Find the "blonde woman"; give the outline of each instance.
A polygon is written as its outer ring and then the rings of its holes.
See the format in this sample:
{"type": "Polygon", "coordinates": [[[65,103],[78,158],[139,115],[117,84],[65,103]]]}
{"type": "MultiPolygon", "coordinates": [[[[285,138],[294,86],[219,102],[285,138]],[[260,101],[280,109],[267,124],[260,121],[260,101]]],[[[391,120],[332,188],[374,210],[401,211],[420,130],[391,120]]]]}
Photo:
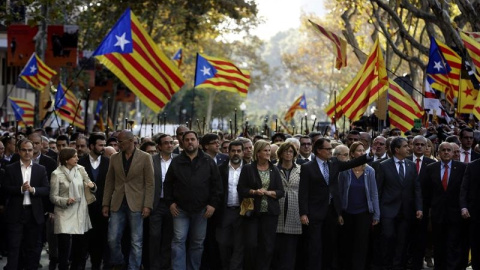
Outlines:
{"type": "Polygon", "coordinates": [[[59,154],[59,160],[61,165],[52,173],[50,185],[50,199],[54,205],[54,232],[57,236],[58,242],[58,250],[59,270],[65,270],[69,269],[68,261],[72,253],[72,261],[70,269],[84,269],[87,252],[87,241],[85,234],[88,230],[92,228],[88,212],[88,205],[85,193],[85,188],[89,188],[92,192],[96,192],[96,185],[89,179],[88,175],[83,166],[77,165],[78,157],[75,149],[67,147],[62,149],[59,154]]]}

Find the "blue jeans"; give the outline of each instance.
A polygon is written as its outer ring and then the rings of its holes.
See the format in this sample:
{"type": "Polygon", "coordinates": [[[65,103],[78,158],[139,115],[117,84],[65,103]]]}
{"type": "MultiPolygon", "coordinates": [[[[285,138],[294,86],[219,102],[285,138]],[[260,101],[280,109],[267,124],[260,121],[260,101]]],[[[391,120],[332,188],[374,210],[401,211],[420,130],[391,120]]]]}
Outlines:
{"type": "Polygon", "coordinates": [[[128,264],[128,269],[135,270],[140,269],[142,257],[143,225],[142,212],[131,212],[125,200],[124,201],[119,210],[115,212],[111,210],[108,228],[108,243],[110,254],[110,261],[111,265],[123,265],[125,261],[122,253],[121,240],[125,229],[127,218],[128,220],[131,232],[131,246],[128,264]]]}
{"type": "Polygon", "coordinates": [[[197,270],[200,268],[203,250],[204,249],[203,245],[206,233],[207,223],[207,219],[203,217],[206,209],[193,213],[189,213],[179,209],[179,214],[177,217],[173,217],[173,228],[174,232],[172,242],[172,270],[197,270]],[[185,243],[188,236],[189,242],[188,254],[187,255],[185,243]]]}

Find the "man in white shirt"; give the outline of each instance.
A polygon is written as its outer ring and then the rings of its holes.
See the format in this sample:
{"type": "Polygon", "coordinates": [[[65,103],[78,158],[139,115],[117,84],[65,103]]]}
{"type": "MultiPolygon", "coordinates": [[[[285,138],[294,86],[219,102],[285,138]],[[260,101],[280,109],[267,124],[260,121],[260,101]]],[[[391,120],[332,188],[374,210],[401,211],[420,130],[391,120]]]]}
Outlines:
{"type": "Polygon", "coordinates": [[[465,163],[469,163],[479,158],[480,154],[476,153],[473,149],[472,147],[474,142],[473,130],[470,128],[465,128],[461,130],[460,135],[461,148],[460,157],[460,161],[465,163]]]}

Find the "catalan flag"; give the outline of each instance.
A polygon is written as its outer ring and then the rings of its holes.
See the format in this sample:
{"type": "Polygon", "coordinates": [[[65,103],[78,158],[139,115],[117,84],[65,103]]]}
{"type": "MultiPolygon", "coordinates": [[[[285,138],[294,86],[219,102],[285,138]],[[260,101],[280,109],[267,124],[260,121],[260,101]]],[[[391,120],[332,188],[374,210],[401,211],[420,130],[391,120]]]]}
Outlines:
{"type": "Polygon", "coordinates": [[[111,71],[145,104],[156,113],[157,113],[170,101],[172,97],[184,84],[184,80],[178,68],[158,47],[147,33],[131,10],[127,9],[102,42],[93,54],[97,59],[111,71]]]}
{"type": "Polygon", "coordinates": [[[470,57],[471,58],[476,70],[476,75],[479,81],[480,79],[480,33],[472,32],[468,32],[470,33],[460,31],[460,35],[466,49],[470,57]]]}
{"type": "Polygon", "coordinates": [[[465,62],[461,72],[461,78],[459,84],[459,93],[457,103],[457,112],[459,113],[468,114],[472,113],[475,105],[478,93],[478,90],[474,88],[473,84],[468,71],[466,67],[465,62]]]}
{"type": "Polygon", "coordinates": [[[16,120],[19,121],[19,125],[23,125],[25,128],[29,126],[33,126],[34,124],[34,107],[31,103],[24,99],[18,98],[9,97],[9,100],[15,115],[16,120]]]}
{"type": "Polygon", "coordinates": [[[175,54],[172,59],[176,64],[179,69],[181,65],[183,60],[183,52],[181,48],[175,53],[175,54]]]}
{"type": "Polygon", "coordinates": [[[398,84],[392,80],[389,80],[388,99],[388,109],[390,125],[392,127],[399,128],[403,132],[410,130],[414,127],[414,118],[422,119],[424,112],[420,105],[402,88],[398,84]]]}
{"type": "Polygon", "coordinates": [[[287,123],[291,121],[293,118],[297,110],[305,110],[307,109],[307,105],[305,96],[303,93],[303,95],[297,98],[293,103],[286,113],[284,117],[284,119],[287,123]]]}
{"type": "MultiPolygon", "coordinates": [[[[326,109],[326,112],[331,118],[335,115],[335,111],[338,106],[341,106],[341,113],[348,117],[352,121],[358,120],[363,115],[367,108],[367,106],[377,100],[380,95],[388,89],[388,77],[382,52],[379,44],[379,40],[377,39],[373,48],[362,68],[348,86],[339,95],[337,104],[335,104],[333,100],[326,109]]],[[[336,114],[338,118],[340,115],[336,114]]]]}
{"type": "Polygon", "coordinates": [[[449,122],[449,117],[446,112],[444,107],[442,106],[440,101],[437,97],[435,90],[434,90],[431,85],[435,82],[434,81],[431,77],[427,76],[425,76],[424,87],[424,109],[427,110],[429,115],[433,115],[442,117],[449,122]]]}
{"type": "Polygon", "coordinates": [[[58,114],[62,120],[63,120],[78,127],[80,129],[85,130],[85,123],[81,115],[83,109],[79,102],[73,93],[64,86],[63,84],[59,83],[57,87],[57,92],[55,98],[55,107],[54,105],[55,110],[58,110],[58,114]]]}
{"type": "Polygon", "coordinates": [[[35,53],[33,53],[26,65],[20,74],[20,77],[31,86],[39,91],[43,91],[46,86],[50,81],[53,76],[58,73],[52,69],[45,64],[35,53]]]}
{"type": "Polygon", "coordinates": [[[195,77],[195,87],[199,89],[204,88],[212,88],[221,91],[227,91],[240,94],[241,96],[246,97],[250,83],[250,75],[249,71],[240,69],[234,64],[231,61],[219,58],[203,55],[197,52],[197,57],[195,77]]]}
{"type": "Polygon", "coordinates": [[[329,40],[333,42],[334,47],[334,51],[336,58],[336,67],[339,71],[342,67],[347,67],[346,41],[340,38],[335,34],[332,32],[327,30],[321,26],[309,20],[309,21],[314,27],[314,28],[322,34],[326,36],[329,40]]]}

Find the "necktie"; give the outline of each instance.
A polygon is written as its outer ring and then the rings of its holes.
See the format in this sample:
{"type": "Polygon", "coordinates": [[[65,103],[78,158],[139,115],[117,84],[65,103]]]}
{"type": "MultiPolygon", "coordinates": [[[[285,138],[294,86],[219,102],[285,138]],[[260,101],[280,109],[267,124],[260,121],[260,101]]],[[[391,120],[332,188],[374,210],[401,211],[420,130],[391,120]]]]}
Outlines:
{"type": "Polygon", "coordinates": [[[420,161],[421,161],[418,157],[416,160],[416,164],[417,174],[419,174],[420,170],[420,161]]]}
{"type": "Polygon", "coordinates": [[[469,163],[469,152],[465,151],[464,154],[465,155],[464,159],[464,163],[469,163]]]}
{"type": "Polygon", "coordinates": [[[326,162],[324,162],[322,168],[322,173],[324,177],[327,184],[328,186],[329,182],[329,172],[328,163],[326,162]]]}
{"type": "Polygon", "coordinates": [[[398,162],[399,166],[399,175],[402,181],[405,179],[405,173],[403,163],[403,161],[400,161],[398,162]]]}
{"type": "Polygon", "coordinates": [[[442,185],[445,191],[447,190],[448,182],[448,164],[445,164],[444,167],[444,173],[442,179],[442,185]]]}

